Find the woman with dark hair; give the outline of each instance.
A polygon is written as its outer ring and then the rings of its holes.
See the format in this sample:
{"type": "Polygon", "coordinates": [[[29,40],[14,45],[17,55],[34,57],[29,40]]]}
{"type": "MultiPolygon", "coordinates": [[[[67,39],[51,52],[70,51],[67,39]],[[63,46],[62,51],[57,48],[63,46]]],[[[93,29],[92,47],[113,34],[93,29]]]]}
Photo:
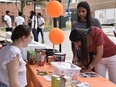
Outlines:
{"type": "Polygon", "coordinates": [[[115,43],[113,43],[103,31],[97,27],[94,26],[92,27],[91,28],[87,30],[73,29],[70,34],[69,38],[71,42],[75,45],[77,45],[77,47],[81,49],[81,58],[80,60],[81,64],[80,66],[82,67],[81,72],[88,72],[92,70],[94,68],[95,68],[95,72],[104,77],[106,77],[106,72],[108,68],[109,80],[112,81],[114,83],[116,83],[116,74],[115,76],[116,70],[116,47],[115,43]],[[94,57],[92,61],[90,62],[89,52],[93,52],[95,56],[94,57]]]}
{"type": "Polygon", "coordinates": [[[98,19],[91,16],[91,10],[89,4],[85,1],[80,2],[77,6],[77,14],[78,18],[77,16],[77,21],[74,22],[72,26],[72,29],[77,28],[84,28],[82,29],[90,28],[92,26],[96,26],[100,28],[101,28],[101,25],[98,19]]]}
{"type": "MultiPolygon", "coordinates": [[[[73,29],[80,28],[81,29],[85,29],[89,28],[93,26],[96,26],[100,28],[101,30],[101,26],[100,23],[98,19],[94,18],[91,16],[91,12],[89,4],[85,1],[80,2],[77,6],[77,17],[78,15],[77,19],[78,18],[74,23],[73,21],[72,28],[73,29]]],[[[72,46],[73,58],[72,62],[75,64],[77,64],[80,60],[81,59],[80,54],[80,50],[76,49],[74,48],[76,48],[74,44],[72,42],[72,46]]],[[[90,54],[92,60],[93,55],[92,52],[90,54]]]]}
{"type": "Polygon", "coordinates": [[[12,42],[13,43],[9,45],[4,47],[0,50],[0,87],[25,87],[27,83],[26,78],[26,69],[25,64],[26,64],[22,58],[21,50],[23,47],[27,47],[29,43],[32,39],[32,33],[30,27],[26,25],[20,25],[16,27],[13,32],[11,36],[12,42]]]}

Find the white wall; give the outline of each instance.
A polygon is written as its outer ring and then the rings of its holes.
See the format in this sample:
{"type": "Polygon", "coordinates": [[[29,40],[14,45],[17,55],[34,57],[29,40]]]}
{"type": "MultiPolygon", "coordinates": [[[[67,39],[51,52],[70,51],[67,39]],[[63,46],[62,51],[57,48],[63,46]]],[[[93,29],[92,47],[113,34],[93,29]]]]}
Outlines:
{"type": "Polygon", "coordinates": [[[111,8],[113,9],[108,9],[96,10],[95,13],[95,17],[98,18],[101,24],[107,24],[116,23],[116,8],[111,8]]]}

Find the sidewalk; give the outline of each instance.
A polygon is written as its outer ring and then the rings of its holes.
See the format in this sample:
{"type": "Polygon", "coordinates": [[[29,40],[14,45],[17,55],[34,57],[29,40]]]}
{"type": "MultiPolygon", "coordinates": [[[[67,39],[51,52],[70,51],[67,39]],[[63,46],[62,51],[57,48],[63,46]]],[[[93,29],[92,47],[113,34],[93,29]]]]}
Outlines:
{"type": "Polygon", "coordinates": [[[0,28],[0,40],[4,40],[6,38],[4,38],[6,34],[5,35],[5,31],[2,31],[0,28]]]}
{"type": "MultiPolygon", "coordinates": [[[[71,47],[71,43],[69,39],[70,30],[63,30],[65,35],[65,38],[62,44],[61,45],[63,54],[64,53],[66,53],[66,61],[71,62],[72,60],[72,54],[71,47]]],[[[111,31],[113,31],[112,27],[104,27],[102,28],[103,30],[114,43],[116,43],[116,37],[114,37],[113,32],[111,31]]],[[[51,48],[53,48],[53,44],[50,42],[49,37],[49,31],[45,31],[44,33],[45,43],[44,44],[51,48]]],[[[0,30],[0,34],[3,36],[5,36],[5,32],[4,32],[0,30]]],[[[59,45],[55,45],[55,49],[59,50],[59,45]]],[[[40,36],[39,37],[40,41],[38,42],[41,42],[41,36],[39,33],[40,36]]],[[[2,39],[0,36],[0,41],[2,39]]]]}

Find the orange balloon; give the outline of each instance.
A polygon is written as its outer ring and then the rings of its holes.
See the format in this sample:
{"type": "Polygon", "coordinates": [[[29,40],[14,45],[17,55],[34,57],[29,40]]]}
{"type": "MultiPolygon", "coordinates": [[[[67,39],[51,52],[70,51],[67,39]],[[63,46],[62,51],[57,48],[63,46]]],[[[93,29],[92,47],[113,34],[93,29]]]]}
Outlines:
{"type": "Polygon", "coordinates": [[[63,11],[63,7],[61,3],[57,1],[50,1],[47,5],[46,9],[49,16],[56,18],[60,16],[61,15],[63,11]]]}
{"type": "Polygon", "coordinates": [[[61,44],[64,40],[64,33],[61,29],[57,28],[53,28],[49,33],[49,37],[50,41],[54,44],[61,44]]]}

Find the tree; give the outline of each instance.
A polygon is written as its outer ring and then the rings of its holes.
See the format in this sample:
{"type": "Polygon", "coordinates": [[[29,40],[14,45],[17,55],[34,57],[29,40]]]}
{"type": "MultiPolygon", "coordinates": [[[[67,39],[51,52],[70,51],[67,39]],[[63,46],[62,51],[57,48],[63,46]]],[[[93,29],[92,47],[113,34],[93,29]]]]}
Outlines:
{"type": "Polygon", "coordinates": [[[25,0],[21,0],[21,10],[22,14],[25,12],[23,12],[25,5],[25,0]]]}
{"type": "Polygon", "coordinates": [[[46,2],[45,0],[37,0],[37,5],[39,5],[41,7],[45,7],[46,5],[45,1],[46,2]]]}
{"type": "Polygon", "coordinates": [[[39,5],[41,7],[45,7],[46,6],[45,2],[47,1],[43,0],[21,0],[21,12],[24,13],[23,11],[26,3],[36,1],[36,5],[39,5]]]}

